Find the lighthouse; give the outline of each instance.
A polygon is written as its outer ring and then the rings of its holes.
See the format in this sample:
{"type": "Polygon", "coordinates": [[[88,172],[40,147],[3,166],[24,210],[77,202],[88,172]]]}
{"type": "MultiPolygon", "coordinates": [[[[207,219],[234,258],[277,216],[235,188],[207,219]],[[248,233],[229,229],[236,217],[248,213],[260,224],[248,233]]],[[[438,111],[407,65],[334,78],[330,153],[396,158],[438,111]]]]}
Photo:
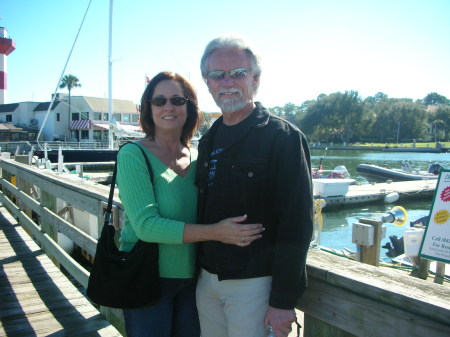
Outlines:
{"type": "Polygon", "coordinates": [[[15,43],[12,39],[8,38],[7,31],[4,27],[0,27],[0,104],[6,104],[7,75],[7,56],[15,50],[15,43]]]}

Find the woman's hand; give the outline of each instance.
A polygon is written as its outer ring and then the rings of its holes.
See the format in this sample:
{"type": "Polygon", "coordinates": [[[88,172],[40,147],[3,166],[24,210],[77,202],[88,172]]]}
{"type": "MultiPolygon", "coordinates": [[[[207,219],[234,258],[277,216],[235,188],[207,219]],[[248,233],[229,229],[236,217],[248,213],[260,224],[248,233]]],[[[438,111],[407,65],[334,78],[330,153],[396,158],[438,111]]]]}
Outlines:
{"type": "Polygon", "coordinates": [[[229,244],[233,244],[242,247],[249,246],[253,241],[262,237],[261,233],[266,229],[260,224],[239,224],[247,219],[247,215],[235,217],[225,219],[217,223],[211,225],[189,224],[185,224],[183,236],[183,242],[217,241],[229,244]]]}
{"type": "Polygon", "coordinates": [[[253,241],[258,239],[262,237],[262,232],[266,229],[260,224],[239,224],[247,219],[247,214],[242,216],[234,217],[225,219],[215,224],[208,226],[212,230],[213,238],[210,240],[219,241],[228,244],[233,244],[238,246],[243,247],[250,245],[253,241]]]}

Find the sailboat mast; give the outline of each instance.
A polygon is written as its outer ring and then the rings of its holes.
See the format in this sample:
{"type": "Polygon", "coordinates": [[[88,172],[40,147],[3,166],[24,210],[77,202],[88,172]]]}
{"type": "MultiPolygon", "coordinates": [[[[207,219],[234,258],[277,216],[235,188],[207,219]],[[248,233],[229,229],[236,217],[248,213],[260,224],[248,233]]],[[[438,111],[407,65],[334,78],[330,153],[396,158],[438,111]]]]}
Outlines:
{"type": "Polygon", "coordinates": [[[108,137],[109,149],[112,150],[113,148],[113,142],[112,125],[111,127],[113,112],[112,87],[112,28],[113,6],[113,0],[110,0],[109,17],[109,37],[108,60],[108,122],[109,120],[108,137]]]}

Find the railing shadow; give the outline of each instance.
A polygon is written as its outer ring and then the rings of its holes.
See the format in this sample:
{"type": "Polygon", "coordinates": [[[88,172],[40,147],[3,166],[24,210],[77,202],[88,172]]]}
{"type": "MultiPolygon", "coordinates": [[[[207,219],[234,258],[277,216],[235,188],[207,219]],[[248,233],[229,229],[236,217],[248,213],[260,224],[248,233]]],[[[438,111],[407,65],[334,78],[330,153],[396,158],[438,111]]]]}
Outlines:
{"type": "Polygon", "coordinates": [[[26,242],[18,232],[22,228],[17,224],[13,224],[0,212],[0,229],[14,252],[14,256],[7,257],[0,260],[0,275],[1,315],[0,319],[6,336],[22,336],[38,327],[46,331],[45,335],[57,336],[78,335],[101,336],[96,330],[109,326],[108,322],[98,313],[90,317],[85,316],[86,312],[80,312],[75,305],[80,302],[83,311],[87,309],[81,301],[88,302],[81,293],[74,295],[70,298],[58,287],[62,285],[76,289],[64,275],[53,265],[45,265],[52,262],[47,258],[42,258],[45,253],[33,242],[26,242]],[[35,316],[44,309],[50,316],[45,318],[45,322],[36,322],[35,316]],[[17,263],[17,269],[9,274],[6,270],[13,263],[17,263]],[[30,292],[37,294],[36,299],[30,299],[30,292]],[[53,270],[51,275],[47,273],[47,269],[53,270]],[[19,276],[19,282],[13,278],[19,276]],[[61,276],[67,279],[62,281],[61,276]],[[18,292],[27,292],[20,295],[18,292]],[[51,322],[52,318],[56,322],[51,322]]]}

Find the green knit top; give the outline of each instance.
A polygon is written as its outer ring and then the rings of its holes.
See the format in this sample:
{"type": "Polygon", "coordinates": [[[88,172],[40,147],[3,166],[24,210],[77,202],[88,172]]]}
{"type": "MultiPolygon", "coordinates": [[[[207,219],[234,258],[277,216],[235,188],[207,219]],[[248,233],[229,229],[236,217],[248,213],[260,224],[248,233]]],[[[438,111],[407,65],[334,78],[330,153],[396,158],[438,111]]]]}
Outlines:
{"type": "Polygon", "coordinates": [[[195,149],[190,148],[191,158],[191,163],[188,173],[183,177],[179,176],[143,146],[139,144],[144,150],[151,164],[154,177],[154,181],[152,185],[144,157],[138,147],[130,144],[122,147],[117,158],[117,184],[119,191],[119,196],[124,207],[124,225],[121,232],[120,245],[120,251],[130,251],[138,239],[149,242],[157,242],[159,246],[159,256],[160,276],[167,278],[190,278],[194,276],[195,262],[195,244],[182,242],[185,223],[195,223],[196,217],[197,195],[197,189],[194,183],[195,177],[197,153],[195,149]]]}

